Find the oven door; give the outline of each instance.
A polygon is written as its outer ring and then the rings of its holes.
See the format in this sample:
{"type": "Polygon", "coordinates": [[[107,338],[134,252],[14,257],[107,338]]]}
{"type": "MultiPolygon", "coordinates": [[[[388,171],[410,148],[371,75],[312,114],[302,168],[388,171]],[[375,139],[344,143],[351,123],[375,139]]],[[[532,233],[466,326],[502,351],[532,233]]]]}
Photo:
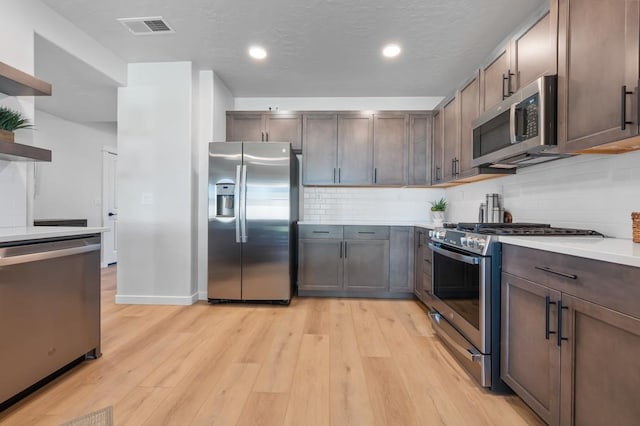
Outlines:
{"type": "Polygon", "coordinates": [[[490,263],[491,258],[468,253],[445,246],[430,244],[433,254],[433,283],[432,294],[434,298],[434,309],[483,354],[489,354],[491,346],[491,329],[490,325],[491,301],[490,263]]]}

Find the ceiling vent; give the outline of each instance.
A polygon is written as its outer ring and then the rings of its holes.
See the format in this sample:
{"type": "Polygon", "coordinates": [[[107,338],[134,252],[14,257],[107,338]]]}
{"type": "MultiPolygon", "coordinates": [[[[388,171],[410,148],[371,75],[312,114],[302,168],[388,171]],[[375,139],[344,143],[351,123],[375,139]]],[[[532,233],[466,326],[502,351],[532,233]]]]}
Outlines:
{"type": "Polygon", "coordinates": [[[160,15],[156,17],[121,18],[116,19],[129,30],[132,34],[137,35],[169,34],[176,33],[160,15]]]}

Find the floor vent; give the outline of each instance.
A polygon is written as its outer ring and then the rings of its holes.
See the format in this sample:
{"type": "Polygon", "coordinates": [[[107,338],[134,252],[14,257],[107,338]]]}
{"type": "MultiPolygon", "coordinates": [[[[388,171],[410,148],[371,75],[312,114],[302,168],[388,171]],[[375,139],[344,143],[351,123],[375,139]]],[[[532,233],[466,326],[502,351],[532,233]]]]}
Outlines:
{"type": "Polygon", "coordinates": [[[157,17],[120,18],[116,20],[126,27],[132,34],[137,35],[169,34],[176,33],[161,16],[157,17]]]}

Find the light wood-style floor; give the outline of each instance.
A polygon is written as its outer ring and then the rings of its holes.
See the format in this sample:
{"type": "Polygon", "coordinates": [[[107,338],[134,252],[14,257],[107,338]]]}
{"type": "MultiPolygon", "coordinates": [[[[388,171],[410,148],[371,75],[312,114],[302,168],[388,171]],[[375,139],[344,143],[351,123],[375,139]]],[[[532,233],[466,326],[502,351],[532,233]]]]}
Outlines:
{"type": "Polygon", "coordinates": [[[433,334],[422,309],[413,301],[295,298],[289,307],[245,305],[209,305],[203,302],[189,307],[114,305],[115,271],[114,267],[103,270],[102,339],[103,357],[94,361],[87,361],[0,414],[0,425],[54,425],[108,406],[113,406],[116,425],[210,424],[233,425],[521,425],[542,423],[516,396],[495,396],[484,391],[459,367],[433,334]]]}

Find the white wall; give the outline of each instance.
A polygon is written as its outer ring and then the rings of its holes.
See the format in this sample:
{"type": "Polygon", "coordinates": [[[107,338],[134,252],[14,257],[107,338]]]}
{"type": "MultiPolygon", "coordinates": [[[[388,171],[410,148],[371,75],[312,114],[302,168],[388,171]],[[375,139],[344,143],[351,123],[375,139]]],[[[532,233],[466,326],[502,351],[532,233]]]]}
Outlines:
{"type": "Polygon", "coordinates": [[[364,221],[431,222],[429,201],[434,201],[444,196],[445,191],[441,189],[407,188],[339,188],[317,187],[305,187],[303,196],[304,202],[304,221],[320,222],[345,221],[364,221]]]}
{"type": "Polygon", "coordinates": [[[259,98],[237,97],[235,101],[234,110],[241,110],[274,110],[294,110],[299,111],[312,110],[316,111],[325,110],[433,110],[444,97],[291,97],[259,98]]]}
{"type": "Polygon", "coordinates": [[[609,156],[597,155],[586,155],[563,159],[519,170],[517,174],[512,176],[450,188],[446,190],[446,196],[451,203],[447,219],[454,221],[476,221],[479,204],[483,201],[486,193],[493,192],[503,194],[505,208],[512,213],[515,222],[543,222],[558,226],[594,229],[608,236],[631,239],[631,211],[640,211],[640,151],[627,154],[609,156]]]}
{"type": "MultiPolygon", "coordinates": [[[[119,83],[126,84],[126,64],[115,55],[38,0],[0,0],[3,22],[0,28],[0,60],[27,73],[34,73],[34,33],[38,33],[119,83]]],[[[33,174],[28,163],[0,161],[0,226],[24,226],[32,220],[32,210],[33,174]]],[[[0,104],[19,110],[26,116],[33,120],[35,115],[33,97],[13,98],[0,93],[0,104]]],[[[33,140],[32,132],[22,131],[16,134],[16,142],[30,144],[33,140]]]]}
{"type": "Polygon", "coordinates": [[[190,304],[197,298],[192,281],[192,118],[193,76],[191,62],[143,63],[129,65],[129,86],[118,90],[118,162],[119,225],[118,229],[119,251],[116,303],[190,304]]]}
{"type": "Polygon", "coordinates": [[[41,111],[36,110],[35,118],[39,128],[34,133],[35,145],[52,150],[52,163],[36,163],[35,168],[34,219],[88,219],[88,226],[102,226],[102,175],[103,147],[115,149],[117,144],[116,123],[74,123],[41,111]]]}

